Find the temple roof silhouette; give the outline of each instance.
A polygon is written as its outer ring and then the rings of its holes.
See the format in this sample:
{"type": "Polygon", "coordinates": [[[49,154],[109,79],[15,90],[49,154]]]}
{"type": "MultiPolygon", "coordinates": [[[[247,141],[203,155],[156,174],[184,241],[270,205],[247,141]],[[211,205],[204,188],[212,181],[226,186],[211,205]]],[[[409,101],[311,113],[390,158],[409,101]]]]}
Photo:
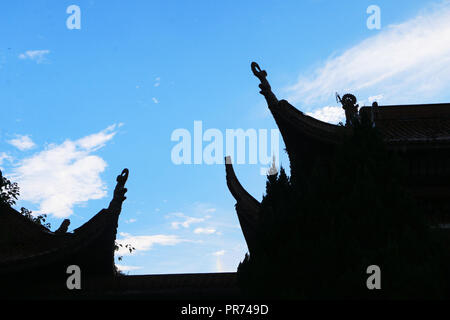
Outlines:
{"type": "MultiPolygon", "coordinates": [[[[3,294],[15,293],[21,296],[34,282],[38,284],[34,296],[43,292],[56,294],[62,292],[66,293],[67,265],[79,265],[83,273],[84,285],[91,289],[90,294],[106,297],[193,298],[235,297],[239,295],[235,273],[160,275],[129,276],[117,277],[114,262],[115,243],[119,217],[127,190],[125,186],[129,172],[125,168],[118,177],[113,197],[108,207],[99,212],[83,225],[71,232],[67,232],[67,224],[65,221],[55,233],[32,221],[6,204],[0,204],[0,281],[4,287],[3,294]]],[[[378,129],[389,150],[396,152],[402,157],[409,176],[408,187],[417,200],[431,208],[430,213],[437,217],[439,223],[449,223],[450,193],[450,104],[436,104],[379,106],[375,103],[370,107],[347,106],[346,113],[347,122],[357,119],[365,119],[378,129]]],[[[316,164],[330,157],[335,149],[353,130],[352,126],[326,123],[305,114],[285,100],[278,100],[267,81],[267,72],[261,69],[256,63],[252,63],[252,72],[262,82],[259,86],[284,140],[291,165],[291,179],[295,180],[302,170],[310,170],[316,164]]],[[[226,157],[226,180],[229,190],[236,201],[236,210],[241,227],[250,252],[255,245],[255,235],[260,217],[261,203],[245,190],[236,175],[230,158],[226,157]]]]}
{"type": "Polygon", "coordinates": [[[63,223],[54,233],[41,225],[32,221],[8,205],[0,204],[0,281],[2,285],[0,296],[7,299],[37,298],[66,299],[70,298],[89,299],[93,298],[124,299],[142,298],[162,300],[171,299],[212,299],[238,297],[240,293],[237,284],[236,273],[171,274],[149,275],[122,275],[117,273],[114,262],[115,243],[119,217],[127,189],[124,187],[128,177],[128,169],[124,169],[118,177],[112,200],[107,208],[100,211],[84,224],[71,232],[66,232],[67,223],[63,223]],[[68,290],[66,286],[67,277],[66,268],[72,264],[80,267],[82,278],[82,290],[68,290]]]}
{"type": "Polygon", "coordinates": [[[2,205],[0,212],[0,278],[20,279],[28,274],[39,272],[41,277],[49,281],[64,276],[68,265],[79,265],[85,275],[92,276],[96,275],[109,276],[115,274],[114,257],[115,242],[119,216],[127,189],[124,188],[128,175],[128,169],[124,169],[121,175],[117,176],[117,184],[115,188],[113,198],[108,207],[99,212],[87,222],[72,232],[61,231],[61,227],[58,231],[52,232],[43,226],[32,221],[8,205],[2,205]]]}
{"type": "Polygon", "coordinates": [[[443,103],[441,104],[396,105],[375,107],[365,107],[361,108],[360,112],[372,113],[375,125],[379,130],[390,147],[399,146],[410,148],[412,147],[429,148],[437,147],[442,148],[450,148],[450,103],[443,103]]]}
{"type": "MultiPolygon", "coordinates": [[[[346,111],[346,119],[348,124],[352,116],[361,119],[365,119],[378,129],[388,149],[399,154],[403,159],[409,175],[409,183],[408,187],[417,200],[442,215],[445,211],[445,216],[437,218],[439,223],[450,223],[448,211],[450,204],[450,103],[433,104],[379,106],[376,102],[371,106],[363,106],[358,110],[357,104],[353,109],[354,115],[346,111]]],[[[251,65],[252,72],[261,82],[259,86],[283,138],[290,162],[291,172],[291,179],[295,180],[302,170],[308,171],[312,169],[314,165],[330,158],[337,145],[341,144],[346,136],[352,133],[353,127],[348,125],[338,125],[327,123],[305,114],[293,106],[287,100],[279,100],[273,92],[267,78],[267,72],[261,69],[254,61],[251,65]]],[[[251,252],[261,204],[243,188],[236,176],[229,158],[226,162],[226,178],[228,187],[236,202],[236,211],[250,252],[251,252]]],[[[353,95],[346,94],[351,97],[357,102],[353,95]]]]}

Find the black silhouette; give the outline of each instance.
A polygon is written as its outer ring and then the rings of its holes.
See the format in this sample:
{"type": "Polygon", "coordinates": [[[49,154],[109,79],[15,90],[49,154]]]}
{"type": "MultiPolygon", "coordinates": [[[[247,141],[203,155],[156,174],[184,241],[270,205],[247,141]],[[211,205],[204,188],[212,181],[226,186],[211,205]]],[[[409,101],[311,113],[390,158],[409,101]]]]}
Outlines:
{"type": "Polygon", "coordinates": [[[355,96],[348,94],[340,99],[346,112],[347,126],[328,124],[305,115],[285,101],[276,99],[266,79],[267,73],[252,62],[252,70],[261,82],[260,87],[284,139],[291,166],[291,178],[287,177],[282,168],[278,176],[269,176],[263,201],[259,203],[243,189],[235,175],[231,164],[226,164],[228,186],[237,203],[236,209],[250,252],[239,266],[238,277],[241,288],[252,297],[303,298],[435,298],[449,297],[450,291],[449,273],[450,255],[448,233],[441,225],[449,222],[450,186],[450,104],[403,106],[362,107],[359,112],[355,96]],[[383,272],[383,290],[368,290],[366,286],[366,267],[378,264],[383,272]]]}
{"type": "Polygon", "coordinates": [[[108,208],[102,210],[82,226],[69,233],[67,231],[70,222],[67,218],[56,231],[52,232],[43,226],[32,221],[9,206],[8,202],[1,202],[0,207],[0,280],[9,296],[16,294],[23,296],[52,295],[59,295],[62,291],[67,293],[66,282],[67,275],[66,271],[68,266],[73,265],[79,266],[83,273],[84,284],[89,288],[89,279],[110,279],[115,276],[114,251],[118,219],[127,189],[123,187],[128,179],[128,169],[124,169],[122,174],[118,176],[113,198],[108,208]]]}
{"type": "Polygon", "coordinates": [[[345,111],[346,121],[346,125],[350,126],[354,124],[358,119],[358,111],[359,105],[356,104],[357,100],[355,96],[351,94],[346,94],[341,98],[336,92],[336,99],[341,103],[343,108],[345,111]]]}

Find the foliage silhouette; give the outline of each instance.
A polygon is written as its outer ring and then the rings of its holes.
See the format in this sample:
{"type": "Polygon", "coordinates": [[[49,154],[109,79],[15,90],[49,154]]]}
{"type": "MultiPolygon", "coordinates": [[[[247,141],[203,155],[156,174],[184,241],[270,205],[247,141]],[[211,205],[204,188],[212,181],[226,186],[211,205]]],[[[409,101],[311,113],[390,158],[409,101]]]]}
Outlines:
{"type": "Polygon", "coordinates": [[[47,215],[45,214],[34,216],[32,215],[32,211],[22,207],[20,213],[31,221],[37,224],[41,225],[47,229],[49,229],[50,231],[51,225],[50,223],[45,223],[46,221],[47,215]]]}
{"type": "Polygon", "coordinates": [[[3,175],[0,169],[0,203],[2,203],[6,204],[10,206],[15,205],[17,198],[18,200],[19,192],[19,188],[18,184],[14,182],[14,183],[10,181],[10,180],[3,176],[3,175]]]}
{"type": "MultiPolygon", "coordinates": [[[[126,245],[121,244],[116,241],[115,242],[114,247],[114,251],[116,252],[120,250],[120,248],[124,248],[128,250],[130,254],[137,249],[129,244],[124,244],[126,245]]],[[[125,275],[122,271],[121,272],[117,266],[118,265],[114,265],[115,273],[116,275],[121,276],[125,275]]],[[[119,256],[117,257],[118,261],[122,261],[123,257],[124,256],[119,256]]]]}
{"type": "MultiPolygon", "coordinates": [[[[9,206],[12,206],[16,204],[16,200],[18,200],[20,193],[20,188],[16,182],[11,182],[10,180],[3,176],[0,169],[0,203],[5,204],[9,206]]],[[[40,225],[48,229],[52,228],[51,227],[50,223],[45,223],[47,215],[45,214],[40,215],[36,216],[33,216],[31,211],[23,207],[22,206],[20,213],[31,221],[40,225]]]]}

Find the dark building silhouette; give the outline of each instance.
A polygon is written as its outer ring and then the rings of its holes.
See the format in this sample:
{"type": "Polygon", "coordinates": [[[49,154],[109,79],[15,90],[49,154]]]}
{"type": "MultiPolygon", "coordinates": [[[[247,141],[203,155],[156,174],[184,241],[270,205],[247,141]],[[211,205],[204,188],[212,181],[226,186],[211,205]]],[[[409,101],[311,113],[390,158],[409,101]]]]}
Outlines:
{"type": "MultiPolygon", "coordinates": [[[[254,62],[251,66],[253,73],[260,81],[260,92],[265,98],[283,138],[291,165],[291,179],[295,180],[302,172],[311,170],[314,166],[331,157],[335,149],[352,130],[351,123],[355,121],[367,121],[377,128],[389,150],[399,155],[407,172],[407,187],[421,206],[427,210],[430,224],[441,226],[450,223],[450,104],[397,105],[387,106],[379,106],[376,102],[370,107],[365,106],[358,109],[354,95],[347,94],[338,99],[342,104],[346,114],[347,126],[337,125],[327,123],[306,115],[284,100],[278,100],[267,80],[267,73],[254,62]]],[[[231,162],[226,160],[226,178],[228,187],[236,202],[236,210],[246,241],[251,253],[255,237],[256,222],[259,218],[261,204],[244,189],[236,177],[231,162]]]]}
{"type": "Polygon", "coordinates": [[[97,298],[120,299],[154,299],[158,300],[175,299],[213,299],[239,296],[235,273],[144,275],[129,276],[117,273],[114,262],[115,243],[119,217],[127,190],[125,186],[129,172],[126,168],[118,177],[112,200],[107,208],[102,210],[82,226],[69,233],[67,229],[70,222],[66,219],[56,231],[52,232],[43,226],[31,220],[6,204],[0,204],[0,297],[4,299],[38,298],[67,299],[75,298],[86,299],[97,298]],[[80,266],[81,273],[81,290],[68,290],[66,283],[68,277],[67,268],[72,265],[80,266]]]}
{"type": "Polygon", "coordinates": [[[113,198],[108,208],[102,210],[86,223],[69,234],[67,228],[70,222],[67,218],[56,231],[52,232],[43,226],[32,221],[8,205],[3,205],[0,209],[0,278],[3,285],[8,284],[11,291],[26,292],[29,288],[38,290],[42,287],[56,289],[65,289],[67,275],[66,271],[68,266],[75,265],[80,267],[84,279],[99,277],[112,277],[116,272],[114,262],[115,241],[119,217],[127,189],[124,187],[128,177],[128,169],[124,169],[122,174],[118,176],[113,198]]]}

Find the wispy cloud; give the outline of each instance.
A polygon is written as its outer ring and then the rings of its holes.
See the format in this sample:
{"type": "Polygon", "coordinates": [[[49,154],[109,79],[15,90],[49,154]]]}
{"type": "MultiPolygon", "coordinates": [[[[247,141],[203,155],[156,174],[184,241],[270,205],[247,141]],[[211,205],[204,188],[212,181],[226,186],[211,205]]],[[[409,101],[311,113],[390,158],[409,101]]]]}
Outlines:
{"type": "Polygon", "coordinates": [[[342,53],[331,57],[319,67],[312,71],[301,75],[297,83],[287,89],[289,94],[288,99],[293,103],[303,103],[302,108],[308,111],[330,102],[336,91],[342,93],[351,92],[362,100],[379,92],[383,92],[383,102],[391,104],[396,103],[425,102],[449,91],[450,87],[450,24],[450,1],[445,1],[422,12],[414,18],[399,24],[388,26],[375,35],[346,50],[342,53]]]}
{"type": "Polygon", "coordinates": [[[16,135],[16,138],[14,139],[8,140],[7,142],[22,151],[23,151],[31,149],[35,147],[35,143],[32,140],[28,135],[16,135]]]}
{"type": "Polygon", "coordinates": [[[175,221],[171,222],[171,224],[172,228],[177,229],[180,227],[189,228],[191,224],[198,223],[205,221],[205,218],[199,218],[187,216],[184,214],[180,212],[176,212],[176,213],[169,214],[180,218],[183,218],[183,221],[175,221]]]}
{"type": "Polygon", "coordinates": [[[206,203],[199,202],[195,202],[192,207],[192,210],[194,213],[202,215],[207,214],[215,213],[217,210],[213,205],[206,203]]]}
{"type": "Polygon", "coordinates": [[[160,103],[159,102],[157,98],[153,97],[152,98],[153,102],[156,104],[160,103]]]}
{"type": "Polygon", "coordinates": [[[110,141],[116,133],[117,125],[113,125],[100,132],[90,135],[74,141],[68,139],[61,144],[50,144],[46,149],[20,161],[11,174],[21,187],[21,199],[40,205],[38,213],[46,213],[61,218],[70,216],[73,212],[73,207],[78,204],[82,204],[92,199],[99,199],[106,196],[106,187],[100,176],[108,164],[100,157],[92,153],[104,146],[106,142],[110,141]]]}
{"type": "Polygon", "coordinates": [[[130,255],[145,251],[151,250],[154,245],[158,245],[171,246],[176,245],[180,243],[190,241],[181,238],[176,235],[165,235],[161,234],[157,235],[143,235],[137,236],[122,232],[120,235],[122,238],[117,240],[118,243],[122,245],[116,253],[118,255],[130,255]],[[128,244],[136,249],[130,254],[129,250],[124,246],[128,244]]]}
{"type": "Polygon", "coordinates": [[[212,234],[216,232],[217,231],[213,228],[196,228],[194,231],[195,234],[212,234]]]}
{"type": "Polygon", "coordinates": [[[213,255],[218,256],[223,256],[225,254],[225,250],[219,250],[221,251],[217,251],[213,253],[213,255]]]}
{"type": "Polygon", "coordinates": [[[18,57],[23,60],[27,59],[32,60],[39,64],[45,61],[45,56],[50,53],[50,50],[29,50],[24,53],[21,53],[18,57]]]}
{"type": "Polygon", "coordinates": [[[105,146],[105,144],[109,141],[114,137],[116,133],[115,129],[121,127],[123,124],[117,124],[119,125],[114,124],[99,132],[94,134],[89,135],[78,140],[77,139],[77,143],[81,149],[92,151],[90,152],[95,151],[105,146]]]}
{"type": "Polygon", "coordinates": [[[6,159],[6,161],[11,161],[14,159],[11,156],[4,152],[1,152],[0,155],[0,165],[2,165],[6,159]]]}
{"type": "Polygon", "coordinates": [[[315,118],[326,122],[333,123],[337,123],[345,120],[345,113],[342,107],[330,106],[325,106],[325,107],[317,109],[313,112],[308,112],[307,115],[309,115],[315,118]]]}
{"type": "Polygon", "coordinates": [[[383,94],[381,94],[377,95],[368,97],[368,102],[371,103],[375,101],[379,102],[379,101],[383,99],[383,94]]]}
{"type": "Polygon", "coordinates": [[[120,271],[126,272],[127,271],[132,271],[142,269],[142,267],[136,266],[131,266],[116,264],[117,269],[120,271]]]}

